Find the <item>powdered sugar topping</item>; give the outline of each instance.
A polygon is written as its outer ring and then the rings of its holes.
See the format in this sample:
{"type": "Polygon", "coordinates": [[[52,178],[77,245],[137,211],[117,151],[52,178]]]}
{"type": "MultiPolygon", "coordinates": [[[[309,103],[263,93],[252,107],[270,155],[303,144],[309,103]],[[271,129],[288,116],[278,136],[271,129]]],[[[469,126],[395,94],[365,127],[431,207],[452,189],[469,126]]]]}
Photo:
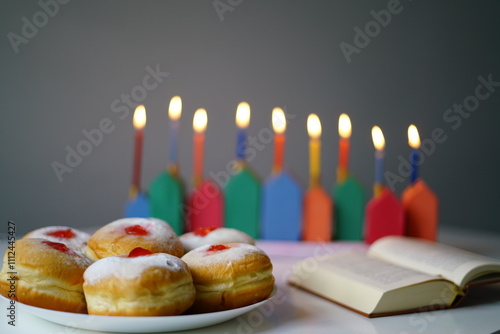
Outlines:
{"type": "MultiPolygon", "coordinates": [[[[136,225],[141,227],[149,233],[143,237],[151,238],[159,242],[164,242],[165,237],[175,240],[178,238],[170,225],[162,220],[154,218],[125,218],[114,221],[103,228],[119,235],[133,235],[131,234],[127,234],[125,230],[136,225]]],[[[138,235],[139,238],[143,235],[138,235]]]]}
{"type": "Polygon", "coordinates": [[[84,250],[90,237],[90,235],[82,231],[68,227],[64,226],[49,226],[42,228],[38,229],[31,232],[26,236],[29,238],[42,238],[48,240],[52,242],[57,242],[65,244],[68,247],[74,250],[81,252],[84,250]],[[69,230],[73,232],[74,236],[70,238],[58,237],[49,234],[60,231],[69,230]]]}
{"type": "Polygon", "coordinates": [[[157,253],[155,254],[135,257],[115,256],[104,258],[95,262],[90,266],[87,269],[84,274],[85,283],[93,285],[97,283],[104,278],[113,277],[126,280],[136,278],[141,276],[143,272],[149,268],[155,267],[166,268],[172,271],[180,271],[187,270],[185,263],[177,257],[163,253],[157,253]]]}
{"type": "Polygon", "coordinates": [[[204,245],[224,244],[229,243],[242,243],[254,245],[254,240],[250,236],[245,233],[235,229],[222,227],[209,232],[203,236],[197,235],[193,232],[186,233],[180,237],[180,239],[184,247],[187,252],[204,245]]]}
{"type": "Polygon", "coordinates": [[[240,243],[229,243],[223,245],[228,247],[227,249],[212,251],[208,250],[214,245],[205,245],[197,248],[189,252],[182,257],[182,259],[190,263],[199,263],[200,265],[204,265],[212,263],[229,263],[243,259],[247,254],[252,253],[256,253],[265,254],[262,250],[253,245],[240,243]]]}

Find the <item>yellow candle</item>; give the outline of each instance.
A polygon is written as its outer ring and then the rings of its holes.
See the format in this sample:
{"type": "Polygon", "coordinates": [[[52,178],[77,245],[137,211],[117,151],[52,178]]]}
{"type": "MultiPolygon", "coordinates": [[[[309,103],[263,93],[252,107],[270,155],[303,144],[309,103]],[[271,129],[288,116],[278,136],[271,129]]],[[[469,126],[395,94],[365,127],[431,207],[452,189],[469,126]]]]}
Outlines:
{"type": "Polygon", "coordinates": [[[321,143],[320,139],[322,130],[321,127],[321,122],[316,114],[310,114],[307,121],[307,128],[310,139],[309,145],[309,149],[310,175],[310,187],[312,188],[319,185],[320,179],[320,173],[321,155],[320,157],[321,143]]]}

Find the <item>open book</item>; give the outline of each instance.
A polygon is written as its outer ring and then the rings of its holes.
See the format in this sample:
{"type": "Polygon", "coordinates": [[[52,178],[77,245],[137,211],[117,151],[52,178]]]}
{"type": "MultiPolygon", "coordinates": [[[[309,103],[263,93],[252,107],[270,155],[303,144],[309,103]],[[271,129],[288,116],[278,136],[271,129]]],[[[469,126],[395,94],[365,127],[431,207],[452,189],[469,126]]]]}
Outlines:
{"type": "Polygon", "coordinates": [[[500,281],[500,261],[463,250],[441,244],[408,237],[388,236],[378,240],[369,247],[367,252],[355,251],[336,253],[322,257],[304,259],[296,264],[289,279],[289,283],[369,317],[373,317],[451,307],[456,305],[465,295],[469,286],[479,284],[486,284],[500,281]]]}

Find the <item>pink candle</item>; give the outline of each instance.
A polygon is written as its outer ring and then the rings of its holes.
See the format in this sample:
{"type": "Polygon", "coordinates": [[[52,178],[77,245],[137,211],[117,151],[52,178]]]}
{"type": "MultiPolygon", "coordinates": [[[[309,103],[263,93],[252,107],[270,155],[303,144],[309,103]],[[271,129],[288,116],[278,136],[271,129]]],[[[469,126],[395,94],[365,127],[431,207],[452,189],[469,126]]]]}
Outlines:
{"type": "Polygon", "coordinates": [[[146,122],[146,111],[144,105],[139,105],[135,110],[133,118],[133,123],[135,130],[134,153],[133,163],[132,184],[131,194],[134,195],[140,191],[140,182],[142,159],[142,154],[144,133],[143,129],[144,129],[146,122]]]}

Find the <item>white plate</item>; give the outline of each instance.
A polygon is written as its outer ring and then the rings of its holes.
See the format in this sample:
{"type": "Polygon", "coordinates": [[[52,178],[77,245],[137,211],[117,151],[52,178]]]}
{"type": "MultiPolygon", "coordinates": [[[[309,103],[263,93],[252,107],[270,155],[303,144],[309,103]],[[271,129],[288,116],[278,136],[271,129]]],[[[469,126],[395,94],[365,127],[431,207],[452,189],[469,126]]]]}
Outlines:
{"type": "MultiPolygon", "coordinates": [[[[224,311],[209,313],[189,315],[169,316],[147,317],[103,316],[71,313],[51,310],[35,307],[16,302],[16,306],[25,311],[45,320],[65,326],[89,330],[128,333],[143,333],[166,332],[177,331],[200,328],[217,324],[233,319],[266,303],[276,294],[276,287],[270,297],[260,302],[247,306],[235,309],[224,311]]],[[[2,299],[7,301],[9,300],[0,295],[2,299]]]]}

